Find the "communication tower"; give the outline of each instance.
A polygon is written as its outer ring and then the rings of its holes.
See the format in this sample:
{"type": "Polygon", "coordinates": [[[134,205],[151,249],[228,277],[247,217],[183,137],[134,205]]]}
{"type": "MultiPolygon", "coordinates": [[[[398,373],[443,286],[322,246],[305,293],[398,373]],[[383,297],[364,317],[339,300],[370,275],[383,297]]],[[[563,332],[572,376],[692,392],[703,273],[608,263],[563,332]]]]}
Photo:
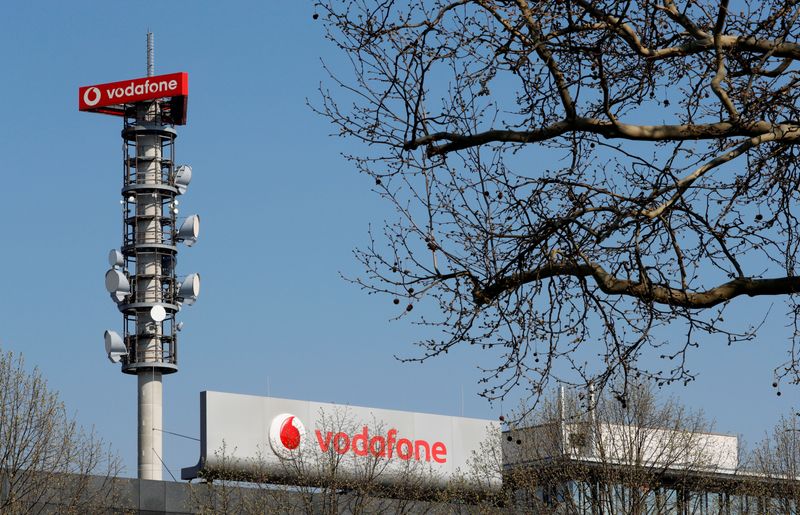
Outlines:
{"type": "Polygon", "coordinates": [[[161,377],[178,371],[178,333],[183,325],[175,319],[182,306],[194,304],[200,289],[200,277],[195,272],[184,277],[177,276],[178,243],[193,246],[199,234],[199,215],[180,217],[178,197],[185,193],[192,177],[191,166],[176,164],[175,142],[177,135],[175,126],[185,124],[188,95],[188,74],[182,73],[154,76],[154,50],[152,33],[147,33],[147,77],[79,88],[79,110],[122,116],[123,128],[122,243],[120,248],[111,250],[108,258],[110,267],[105,276],[105,286],[123,316],[123,335],[108,329],[104,334],[106,354],[113,363],[120,363],[122,372],[138,376],[138,478],[161,480],[163,462],[162,429],[163,394],[161,377]]]}

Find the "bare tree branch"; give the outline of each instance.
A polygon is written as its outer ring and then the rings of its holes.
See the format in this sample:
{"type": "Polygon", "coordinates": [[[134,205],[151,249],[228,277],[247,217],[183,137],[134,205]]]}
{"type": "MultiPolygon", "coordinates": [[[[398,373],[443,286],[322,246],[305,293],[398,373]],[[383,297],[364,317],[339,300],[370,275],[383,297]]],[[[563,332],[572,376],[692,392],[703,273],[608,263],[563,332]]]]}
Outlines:
{"type": "MultiPolygon", "coordinates": [[[[579,384],[636,378],[662,385],[693,381],[699,372],[691,368],[691,352],[703,341],[754,341],[770,309],[766,306],[750,320],[725,315],[730,306],[749,296],[786,300],[787,327],[798,327],[800,168],[800,9],[796,0],[744,0],[632,1],[426,0],[404,4],[366,0],[319,0],[327,35],[353,64],[350,74],[339,72],[315,109],[330,119],[341,135],[365,144],[344,157],[375,182],[375,191],[397,214],[356,254],[364,273],[353,280],[360,288],[389,297],[398,319],[409,318],[428,329],[407,361],[426,361],[463,344],[485,351],[481,394],[493,401],[520,387],[535,398],[552,382],[579,384]]],[[[796,329],[787,346],[787,361],[775,369],[777,379],[800,384],[800,331],[796,329]]]]}

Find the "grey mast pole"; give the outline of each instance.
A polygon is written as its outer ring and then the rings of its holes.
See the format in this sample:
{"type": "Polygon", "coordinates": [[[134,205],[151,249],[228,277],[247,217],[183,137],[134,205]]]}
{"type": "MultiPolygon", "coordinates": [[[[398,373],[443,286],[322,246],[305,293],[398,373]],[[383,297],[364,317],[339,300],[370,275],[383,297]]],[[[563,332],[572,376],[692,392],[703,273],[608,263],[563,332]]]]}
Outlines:
{"type": "MultiPolygon", "coordinates": [[[[137,375],[138,385],[138,475],[139,479],[162,480],[163,435],[161,431],[163,418],[163,393],[162,372],[155,368],[142,368],[137,375]]],[[[137,175],[144,183],[157,185],[161,183],[161,146],[158,134],[153,131],[146,131],[137,137],[137,161],[137,175]]],[[[158,192],[137,195],[137,210],[140,220],[137,225],[137,243],[162,243],[160,222],[162,207],[158,192]]],[[[160,257],[154,252],[144,252],[137,255],[137,274],[140,278],[139,291],[143,291],[147,302],[162,302],[160,277],[162,273],[160,257]]],[[[144,356],[146,361],[156,362],[160,359],[163,328],[160,322],[155,324],[146,316],[137,318],[137,332],[140,336],[137,343],[137,351],[144,356]],[[151,334],[151,338],[141,336],[151,334]]],[[[158,102],[142,103],[136,112],[137,126],[156,128],[159,123],[158,102]]],[[[154,55],[153,32],[147,32],[147,76],[154,76],[154,55]]]]}
{"type": "MultiPolygon", "coordinates": [[[[178,224],[178,196],[184,194],[191,180],[191,166],[185,165],[175,166],[175,125],[185,125],[185,83],[177,89],[178,82],[186,80],[186,73],[180,74],[179,80],[164,81],[170,91],[162,91],[160,83],[153,91],[155,75],[153,34],[147,30],[147,79],[135,79],[142,88],[149,88],[145,95],[126,93],[108,114],[123,115],[123,173],[122,204],[123,225],[122,246],[109,252],[110,269],[106,273],[106,288],[123,316],[123,336],[108,329],[104,335],[106,352],[111,363],[121,363],[123,373],[137,376],[137,398],[138,475],[140,479],[161,480],[163,467],[163,376],[177,372],[177,340],[182,324],[175,320],[183,304],[192,305],[198,297],[200,286],[200,274],[189,274],[180,282],[176,274],[177,244],[181,242],[190,247],[196,242],[199,231],[199,216],[191,215],[178,224]]],[[[97,86],[84,88],[89,92],[97,90],[95,98],[83,94],[82,110],[91,110],[91,98],[101,100],[97,86]]]]}

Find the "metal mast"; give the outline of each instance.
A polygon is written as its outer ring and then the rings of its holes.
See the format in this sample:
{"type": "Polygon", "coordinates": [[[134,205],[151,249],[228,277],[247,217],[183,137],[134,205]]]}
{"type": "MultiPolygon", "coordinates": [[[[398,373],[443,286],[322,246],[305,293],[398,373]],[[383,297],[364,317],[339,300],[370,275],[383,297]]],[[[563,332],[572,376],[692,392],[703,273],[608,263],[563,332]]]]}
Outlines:
{"type": "Polygon", "coordinates": [[[154,44],[153,33],[148,31],[147,36],[147,76],[150,77],[154,76],[155,67],[154,58],[154,44]]]}
{"type": "MultiPolygon", "coordinates": [[[[191,247],[199,232],[199,216],[186,217],[178,227],[178,196],[185,192],[191,177],[191,167],[175,165],[175,141],[177,134],[170,119],[165,116],[165,101],[157,98],[131,104],[125,109],[122,136],[124,142],[122,203],[123,209],[123,243],[120,250],[112,250],[109,257],[111,268],[106,275],[106,286],[124,317],[124,333],[122,337],[112,331],[106,331],[106,349],[112,362],[122,362],[122,372],[138,376],[138,478],[143,479],[162,480],[163,452],[162,432],[163,426],[163,375],[177,372],[177,333],[182,325],[175,322],[175,316],[183,303],[192,304],[199,293],[199,274],[191,274],[179,283],[176,273],[177,244],[182,241],[191,247]]],[[[147,33],[147,77],[154,76],[153,34],[147,33]]]]}
{"type": "MultiPolygon", "coordinates": [[[[163,439],[161,431],[163,427],[163,390],[162,379],[165,348],[172,344],[174,354],[174,338],[170,341],[164,339],[164,322],[146,312],[164,304],[162,284],[171,280],[169,261],[174,261],[176,248],[165,248],[164,229],[174,225],[174,218],[168,207],[165,220],[163,198],[174,200],[175,193],[160,188],[163,184],[163,166],[172,167],[164,161],[164,151],[174,150],[175,132],[160,122],[158,101],[136,105],[136,126],[126,126],[122,136],[126,141],[126,162],[129,167],[131,141],[135,149],[136,189],[130,190],[131,184],[126,184],[123,194],[133,194],[136,201],[135,237],[132,248],[124,249],[135,258],[136,266],[136,290],[141,293],[138,300],[142,309],[135,310],[137,365],[145,365],[132,369],[137,373],[138,385],[138,478],[162,480],[163,439]]],[[[153,47],[153,33],[147,32],[147,76],[154,76],[153,47]]],[[[174,365],[175,359],[168,359],[166,363],[174,365]]]]}

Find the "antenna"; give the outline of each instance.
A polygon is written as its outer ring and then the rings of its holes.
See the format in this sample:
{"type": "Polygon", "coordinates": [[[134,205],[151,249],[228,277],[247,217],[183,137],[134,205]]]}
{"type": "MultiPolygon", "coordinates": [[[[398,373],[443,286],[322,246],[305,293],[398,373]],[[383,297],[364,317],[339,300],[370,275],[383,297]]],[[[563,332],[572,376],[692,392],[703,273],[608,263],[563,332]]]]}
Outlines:
{"type": "Polygon", "coordinates": [[[587,451],[589,455],[595,455],[595,447],[594,443],[599,436],[597,432],[596,405],[597,400],[596,397],[595,386],[593,381],[588,381],[588,400],[589,404],[588,411],[588,415],[589,427],[587,433],[587,451]]]}
{"type": "Polygon", "coordinates": [[[561,442],[560,442],[562,453],[566,455],[568,447],[566,442],[567,438],[566,434],[566,391],[564,385],[560,385],[559,388],[558,402],[559,420],[559,428],[561,435],[561,442]]]}
{"type": "Polygon", "coordinates": [[[147,76],[151,77],[155,75],[154,52],[154,37],[153,33],[148,30],[147,35],[147,76]]]}
{"type": "Polygon", "coordinates": [[[196,243],[199,233],[199,216],[193,215],[178,223],[178,196],[186,193],[191,177],[191,166],[177,166],[174,159],[177,134],[174,126],[185,123],[186,97],[188,93],[188,75],[183,73],[155,77],[153,32],[147,31],[147,77],[131,80],[131,93],[124,92],[112,98],[104,98],[100,86],[88,86],[79,90],[79,108],[123,117],[123,165],[122,206],[123,230],[121,247],[110,251],[108,257],[109,270],[105,273],[105,287],[123,316],[123,334],[108,329],[104,335],[106,355],[114,363],[120,363],[122,373],[138,376],[138,478],[162,480],[163,375],[177,372],[177,334],[184,325],[175,319],[183,304],[194,304],[200,291],[200,274],[190,274],[180,283],[176,274],[178,242],[191,246],[196,243]]]}

